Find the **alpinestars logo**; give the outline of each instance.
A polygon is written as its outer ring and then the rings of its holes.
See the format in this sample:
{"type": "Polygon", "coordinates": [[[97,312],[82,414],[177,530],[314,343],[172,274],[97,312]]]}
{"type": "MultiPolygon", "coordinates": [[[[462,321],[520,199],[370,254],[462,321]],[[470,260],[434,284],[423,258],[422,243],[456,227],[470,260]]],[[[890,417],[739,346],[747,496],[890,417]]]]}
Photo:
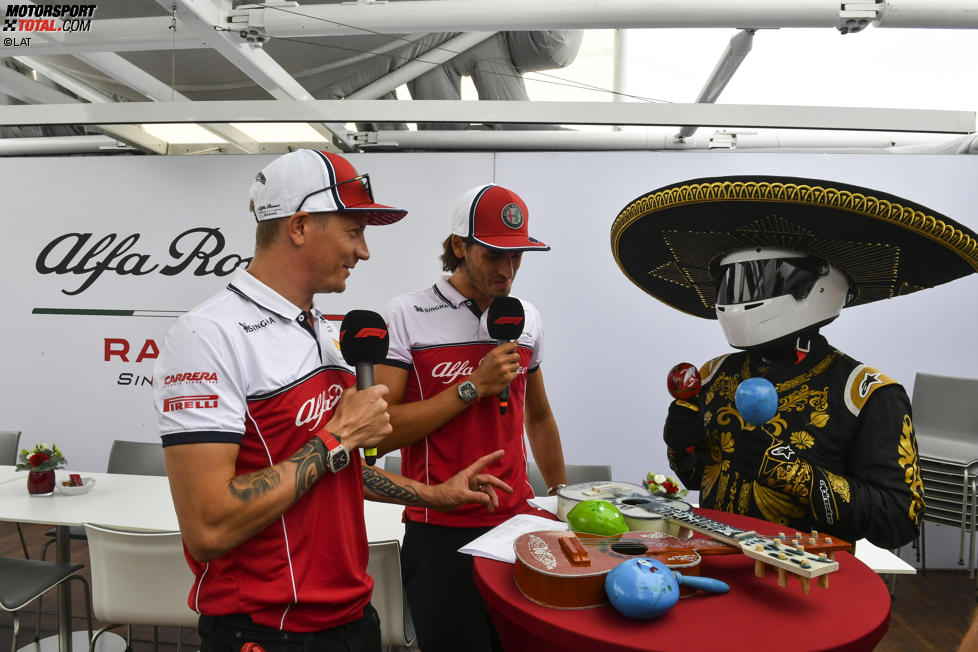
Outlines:
{"type": "Polygon", "coordinates": [[[163,406],[163,412],[169,412],[190,409],[215,408],[218,407],[218,395],[194,395],[190,396],[183,396],[164,399],[163,406]]]}
{"type": "Polygon", "coordinates": [[[858,389],[859,395],[861,398],[865,398],[869,393],[873,386],[879,384],[884,384],[880,377],[882,375],[880,371],[874,373],[867,373],[861,382],[858,389]]]}
{"type": "Polygon", "coordinates": [[[87,32],[91,30],[91,20],[97,7],[95,4],[77,5],[59,4],[49,5],[27,4],[9,4],[6,9],[2,32],[87,32]]]}

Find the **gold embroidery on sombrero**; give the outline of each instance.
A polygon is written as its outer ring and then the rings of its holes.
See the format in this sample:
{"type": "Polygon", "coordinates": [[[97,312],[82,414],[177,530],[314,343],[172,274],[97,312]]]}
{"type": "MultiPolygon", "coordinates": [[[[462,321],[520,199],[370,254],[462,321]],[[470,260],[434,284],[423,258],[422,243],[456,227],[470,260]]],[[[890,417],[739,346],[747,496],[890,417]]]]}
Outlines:
{"type": "MultiPolygon", "coordinates": [[[[651,192],[633,201],[620,212],[611,229],[612,247],[617,264],[630,279],[652,295],[658,296],[657,291],[633,277],[625,267],[619,253],[619,246],[627,229],[636,222],[657,212],[715,202],[749,202],[759,205],[758,212],[763,211],[763,204],[771,202],[771,215],[757,215],[752,222],[731,226],[729,232],[708,229],[699,232],[661,231],[664,258],[650,263],[653,270],[670,270],[661,274],[663,279],[691,291],[704,311],[695,313],[705,318],[716,307],[715,279],[710,267],[722,253],[749,246],[767,246],[804,251],[823,259],[844,270],[854,282],[856,295],[849,305],[857,305],[914,292],[930,285],[913,279],[898,279],[903,254],[900,246],[875,239],[867,242],[832,239],[811,231],[774,212],[778,203],[787,214],[793,205],[805,210],[825,209],[847,213],[914,234],[941,245],[978,271],[978,238],[948,218],[940,219],[917,208],[875,196],[869,191],[865,194],[828,186],[758,180],[717,180],[700,183],[688,183],[651,192]]],[[[678,305],[663,299],[681,310],[693,310],[692,302],[678,305]]]]}
{"type": "Polygon", "coordinates": [[[958,251],[978,270],[978,241],[947,223],[909,207],[870,196],[832,188],[795,184],[748,181],[720,181],[674,187],[641,197],[623,210],[612,231],[613,239],[632,222],[646,213],[677,205],[716,200],[785,201],[803,204],[838,208],[909,228],[929,238],[941,242],[958,251]]]}
{"type": "Polygon", "coordinates": [[[650,275],[665,281],[687,288],[691,287],[692,283],[677,263],[670,261],[654,268],[649,271],[650,275]]]}
{"type": "Polygon", "coordinates": [[[915,440],[913,436],[913,426],[909,415],[904,415],[899,450],[899,462],[905,471],[905,481],[914,497],[909,508],[909,515],[916,525],[925,506],[924,499],[924,489],[918,465],[916,464],[917,456],[917,449],[915,440]]]}

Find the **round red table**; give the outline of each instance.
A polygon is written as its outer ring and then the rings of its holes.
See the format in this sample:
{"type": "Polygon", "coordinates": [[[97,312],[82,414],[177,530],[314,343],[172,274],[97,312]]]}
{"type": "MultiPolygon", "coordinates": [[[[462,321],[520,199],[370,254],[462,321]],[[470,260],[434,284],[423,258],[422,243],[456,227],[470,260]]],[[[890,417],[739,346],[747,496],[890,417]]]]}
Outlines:
{"type": "MultiPolygon", "coordinates": [[[[891,595],[878,575],[849,553],[841,552],[835,554],[841,568],[829,576],[829,588],[821,589],[813,580],[809,594],[804,594],[799,579],[790,576],[787,588],[778,586],[776,570],[770,568],[764,578],[754,577],[754,560],[740,554],[704,556],[701,563],[701,576],[718,578],[731,586],[731,592],[721,595],[696,594],[682,599],[661,618],[651,621],[636,621],[625,617],[610,606],[573,610],[543,607],[525,598],[514,584],[513,565],[475,556],[474,576],[507,651],[630,650],[817,650],[872,650],[888,630],[891,595]]],[[[758,534],[775,535],[785,528],[753,518],[706,509],[696,509],[699,514],[758,534]]]]}

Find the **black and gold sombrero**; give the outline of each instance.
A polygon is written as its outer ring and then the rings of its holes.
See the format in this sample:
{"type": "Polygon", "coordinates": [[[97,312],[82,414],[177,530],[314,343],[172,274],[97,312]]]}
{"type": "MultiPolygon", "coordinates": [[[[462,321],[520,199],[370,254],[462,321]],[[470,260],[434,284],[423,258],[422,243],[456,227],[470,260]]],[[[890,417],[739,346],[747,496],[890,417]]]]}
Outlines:
{"type": "Polygon", "coordinates": [[[611,229],[611,245],[617,264],[627,277],[646,292],[678,310],[714,320],[718,263],[727,253],[754,245],[809,252],[842,269],[854,282],[856,293],[852,306],[906,294],[938,285],[978,271],[978,236],[972,230],[928,208],[890,194],[836,182],[813,179],[766,176],[733,176],[697,179],[674,184],[646,193],[628,204],[618,215],[611,229]]]}

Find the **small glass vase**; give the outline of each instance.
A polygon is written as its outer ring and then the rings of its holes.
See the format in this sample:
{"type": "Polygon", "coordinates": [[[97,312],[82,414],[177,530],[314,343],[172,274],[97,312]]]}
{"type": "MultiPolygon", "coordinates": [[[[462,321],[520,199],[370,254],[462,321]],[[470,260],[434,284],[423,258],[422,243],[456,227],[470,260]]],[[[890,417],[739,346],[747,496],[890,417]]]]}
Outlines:
{"type": "Polygon", "coordinates": [[[28,491],[31,496],[49,496],[54,493],[55,481],[55,470],[49,470],[47,471],[28,471],[27,484],[28,491]]]}

